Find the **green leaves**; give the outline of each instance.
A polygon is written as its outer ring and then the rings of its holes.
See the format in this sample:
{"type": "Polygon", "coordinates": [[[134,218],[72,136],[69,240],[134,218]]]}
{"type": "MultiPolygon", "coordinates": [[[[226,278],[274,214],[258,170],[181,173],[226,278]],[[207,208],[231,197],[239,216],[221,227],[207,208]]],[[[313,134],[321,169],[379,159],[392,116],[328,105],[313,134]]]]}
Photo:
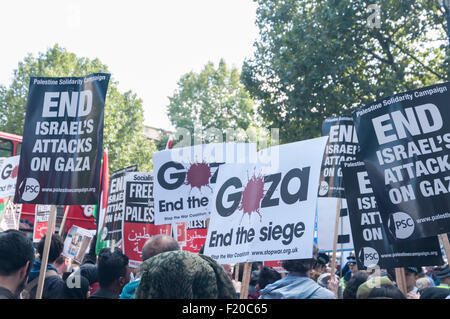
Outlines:
{"type": "Polygon", "coordinates": [[[257,23],[260,30],[260,39],[256,42],[254,57],[244,62],[241,78],[247,89],[255,100],[260,102],[260,111],[267,125],[280,128],[281,142],[290,142],[320,135],[322,121],[327,117],[338,115],[350,115],[351,110],[381,97],[431,84],[449,79],[448,57],[449,50],[441,47],[442,43],[434,38],[446,38],[444,16],[438,12],[434,1],[381,0],[376,2],[355,0],[258,0],[257,23]],[[374,3],[379,5],[381,17],[380,28],[370,27],[367,21],[374,12],[367,8],[374,3]]]}
{"type": "MultiPolygon", "coordinates": [[[[38,57],[28,55],[18,66],[14,73],[14,79],[9,88],[0,86],[0,130],[21,135],[23,130],[30,77],[35,76],[61,77],[66,76],[83,76],[91,73],[100,72],[110,73],[107,66],[102,64],[98,59],[90,60],[84,57],[79,57],[56,45],[43,53],[39,53],[38,57]]],[[[104,133],[104,147],[108,152],[111,172],[136,163],[141,171],[150,171],[152,167],[152,154],[156,149],[155,145],[143,136],[143,123],[144,119],[142,101],[131,91],[120,93],[117,88],[117,82],[111,79],[108,89],[105,106],[104,133]]]]}
{"type": "Polygon", "coordinates": [[[178,83],[178,88],[169,99],[168,115],[172,123],[175,127],[188,129],[193,136],[194,129],[205,131],[210,128],[220,130],[223,132],[227,129],[236,129],[240,128],[245,130],[252,124],[257,123],[257,116],[254,103],[250,96],[241,83],[239,71],[235,68],[228,69],[224,60],[221,60],[216,70],[212,61],[206,64],[200,73],[191,72],[182,76],[178,83]]]}

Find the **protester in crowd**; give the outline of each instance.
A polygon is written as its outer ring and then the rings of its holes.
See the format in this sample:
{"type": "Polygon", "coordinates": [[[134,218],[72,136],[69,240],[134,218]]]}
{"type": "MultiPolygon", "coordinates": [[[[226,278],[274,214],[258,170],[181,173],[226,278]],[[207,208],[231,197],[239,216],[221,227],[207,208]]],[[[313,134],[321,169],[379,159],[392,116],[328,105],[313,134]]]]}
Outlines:
{"type": "MultiPolygon", "coordinates": [[[[229,264],[222,264],[222,266],[230,278],[232,282],[236,292],[236,296],[239,297],[240,295],[241,286],[241,282],[238,281],[234,278],[232,270],[232,266],[229,264]]],[[[252,271],[252,275],[253,277],[253,273],[252,271]]]]}
{"type": "Polygon", "coordinates": [[[313,259],[286,260],[282,261],[282,265],[288,272],[287,276],[267,286],[263,289],[259,291],[260,295],[259,299],[334,299],[336,298],[335,294],[331,291],[318,285],[316,282],[309,277],[309,272],[311,271],[317,260],[318,254],[318,249],[316,245],[314,245],[313,254],[313,259]]]}
{"type": "Polygon", "coordinates": [[[249,294],[248,299],[258,299],[260,295],[259,291],[263,289],[268,285],[273,283],[281,279],[282,278],[280,273],[269,267],[263,266],[259,272],[256,281],[255,290],[253,293],[249,294]]]}
{"type": "Polygon", "coordinates": [[[83,258],[82,263],[80,267],[80,272],[81,276],[85,277],[89,282],[89,286],[90,294],[92,294],[98,290],[99,290],[98,276],[97,261],[96,251],[97,235],[94,235],[91,241],[90,247],[88,252],[83,258]]]}
{"type": "MultiPolygon", "coordinates": [[[[62,278],[62,274],[60,274],[55,266],[55,263],[62,253],[64,246],[62,238],[56,234],[52,234],[51,240],[44,283],[42,294],[42,299],[58,299],[62,293],[65,284],[62,278]]],[[[28,283],[23,292],[23,297],[26,299],[34,299],[36,295],[40,273],[41,264],[45,243],[46,235],[39,241],[37,249],[39,256],[34,262],[28,279],[28,283]]]]}
{"type": "Polygon", "coordinates": [[[35,258],[33,244],[31,240],[22,232],[15,230],[7,230],[0,233],[0,299],[19,299],[20,294],[27,282],[30,270],[33,264],[35,258]]]}
{"type": "Polygon", "coordinates": [[[347,257],[347,262],[343,270],[343,275],[340,281],[341,290],[344,292],[346,288],[346,286],[348,282],[352,277],[352,276],[358,272],[357,262],[356,261],[356,257],[352,255],[347,257]]]}
{"type": "Polygon", "coordinates": [[[427,289],[432,287],[432,285],[429,279],[425,277],[424,277],[416,280],[417,293],[420,295],[427,289]]]}
{"type": "MultiPolygon", "coordinates": [[[[144,261],[163,252],[180,250],[179,244],[173,237],[162,234],[157,235],[153,236],[144,244],[142,251],[142,260],[144,261]]],[[[137,279],[129,283],[124,287],[120,296],[120,299],[134,299],[134,294],[140,282],[140,272],[137,279]]]]}
{"type": "Polygon", "coordinates": [[[186,251],[177,250],[162,253],[155,256],[144,261],[141,267],[142,271],[142,275],[141,280],[135,294],[136,299],[231,299],[236,299],[236,293],[230,278],[221,265],[211,258],[207,256],[186,251]]]}
{"type": "Polygon", "coordinates": [[[87,299],[90,294],[90,290],[89,283],[88,279],[81,275],[79,270],[71,273],[65,273],[70,275],[65,278],[63,278],[65,283],[63,291],[60,297],[62,299],[87,299]]]}
{"type": "Polygon", "coordinates": [[[62,255],[60,255],[55,261],[53,264],[57,270],[60,275],[61,275],[68,271],[69,264],[70,262],[69,258],[67,258],[62,255]]]}
{"type": "Polygon", "coordinates": [[[418,290],[416,286],[416,280],[418,279],[418,275],[421,273],[421,269],[417,267],[407,267],[404,269],[405,273],[406,287],[407,291],[407,295],[408,299],[418,299],[419,295],[417,294],[418,290]]]}
{"type": "Polygon", "coordinates": [[[450,269],[448,264],[444,266],[436,273],[440,283],[438,286],[435,287],[439,288],[443,288],[450,289],[450,269]]]}
{"type": "MultiPolygon", "coordinates": [[[[330,282],[332,279],[331,273],[323,273],[318,277],[317,282],[321,287],[327,288],[330,286],[330,282]]],[[[342,294],[341,289],[342,288],[338,285],[337,289],[338,289],[336,298],[339,299],[342,294]]],[[[334,280],[337,284],[339,281],[339,277],[336,275],[334,275],[334,280]]]]}
{"type": "Polygon", "coordinates": [[[402,292],[396,287],[393,285],[387,284],[383,284],[379,287],[375,287],[372,289],[367,297],[367,299],[406,299],[402,292]]]}
{"type": "Polygon", "coordinates": [[[100,288],[89,297],[91,299],[118,299],[124,286],[130,281],[130,270],[128,266],[129,260],[127,256],[123,254],[119,248],[115,248],[112,252],[110,248],[104,248],[99,252],[97,270],[98,268],[98,276],[100,288]]]}
{"type": "Polygon", "coordinates": [[[356,299],[367,299],[372,289],[376,287],[380,287],[383,285],[389,285],[394,286],[394,283],[386,276],[374,276],[370,278],[369,278],[357,288],[356,299]]]}
{"type": "Polygon", "coordinates": [[[359,271],[351,277],[347,284],[346,283],[346,288],[343,293],[343,299],[356,299],[357,293],[357,291],[361,284],[362,284],[367,281],[369,275],[365,272],[359,271]]]}
{"type": "Polygon", "coordinates": [[[450,289],[446,288],[430,287],[432,288],[425,289],[420,296],[420,299],[447,299],[450,295],[450,289]]]}

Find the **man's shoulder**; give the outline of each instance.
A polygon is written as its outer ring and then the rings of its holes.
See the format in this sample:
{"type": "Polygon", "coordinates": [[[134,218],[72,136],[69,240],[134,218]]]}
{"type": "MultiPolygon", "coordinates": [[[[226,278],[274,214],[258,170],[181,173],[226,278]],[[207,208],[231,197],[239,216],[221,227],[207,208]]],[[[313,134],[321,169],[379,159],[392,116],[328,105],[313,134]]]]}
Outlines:
{"type": "Polygon", "coordinates": [[[0,299],[17,299],[15,295],[8,289],[0,286],[0,299]]]}

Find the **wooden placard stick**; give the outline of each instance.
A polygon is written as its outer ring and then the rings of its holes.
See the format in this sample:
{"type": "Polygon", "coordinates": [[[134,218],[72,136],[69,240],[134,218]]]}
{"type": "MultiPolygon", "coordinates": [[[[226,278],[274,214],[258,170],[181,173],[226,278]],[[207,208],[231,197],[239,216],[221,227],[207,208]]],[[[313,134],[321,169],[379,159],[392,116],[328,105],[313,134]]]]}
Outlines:
{"type": "Polygon", "coordinates": [[[440,234],[439,236],[443,244],[444,250],[447,257],[447,260],[450,260],[450,244],[448,236],[445,232],[444,234],[440,234]]]}
{"type": "Polygon", "coordinates": [[[395,268],[396,282],[399,289],[405,296],[406,298],[407,293],[407,289],[405,273],[404,268],[395,268]]]}
{"type": "Polygon", "coordinates": [[[335,274],[336,268],[336,258],[337,246],[339,227],[339,221],[340,215],[341,203],[342,199],[338,197],[338,200],[336,210],[335,230],[334,237],[333,246],[333,250],[331,264],[331,274],[335,274]]]}
{"type": "Polygon", "coordinates": [[[242,281],[241,286],[240,299],[247,299],[248,297],[248,292],[251,275],[252,263],[250,262],[245,262],[244,265],[242,281]]]}
{"type": "Polygon", "coordinates": [[[236,263],[235,266],[235,271],[234,276],[235,274],[235,280],[236,282],[239,281],[239,263],[236,263]]]}
{"type": "Polygon", "coordinates": [[[46,233],[46,237],[44,245],[43,255],[41,257],[41,265],[39,277],[38,285],[36,293],[36,299],[42,299],[43,288],[44,284],[46,269],[47,271],[48,258],[50,247],[53,231],[54,226],[56,218],[56,212],[57,210],[55,205],[51,205],[49,219],[46,233]]]}
{"type": "Polygon", "coordinates": [[[63,236],[65,225],[66,220],[68,213],[68,211],[70,207],[69,205],[66,205],[66,209],[65,207],[63,218],[59,229],[59,235],[62,236],[63,236]]]}

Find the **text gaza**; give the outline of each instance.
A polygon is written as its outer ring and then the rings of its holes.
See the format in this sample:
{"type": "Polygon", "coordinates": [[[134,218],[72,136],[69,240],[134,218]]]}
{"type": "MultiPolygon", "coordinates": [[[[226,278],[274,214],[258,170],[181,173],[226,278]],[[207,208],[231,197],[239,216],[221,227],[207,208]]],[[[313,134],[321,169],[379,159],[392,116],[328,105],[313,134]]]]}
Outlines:
{"type": "MultiPolygon", "coordinates": [[[[301,169],[297,168],[289,170],[283,177],[281,172],[264,176],[264,185],[268,184],[269,186],[261,201],[260,208],[264,208],[278,206],[280,199],[286,204],[290,205],[299,202],[307,200],[308,194],[308,187],[310,171],[310,167],[305,167],[301,169]],[[300,184],[298,188],[295,192],[291,193],[288,188],[290,183],[293,180],[299,180],[300,184]],[[274,197],[274,193],[277,189],[281,182],[280,193],[280,198],[278,198],[274,197]]],[[[223,217],[231,216],[236,210],[241,202],[243,190],[242,189],[243,185],[240,179],[236,177],[232,177],[223,184],[218,191],[216,199],[216,206],[217,212],[223,217]],[[226,197],[226,203],[231,203],[231,206],[225,207],[224,202],[225,192],[229,191],[230,188],[234,188],[238,192],[233,192],[226,197]]]]}
{"type": "MultiPolygon", "coordinates": [[[[159,185],[165,189],[170,190],[174,190],[178,188],[184,184],[186,179],[186,173],[187,175],[186,169],[183,164],[174,161],[170,161],[162,165],[158,171],[157,178],[159,185]],[[166,172],[169,178],[170,179],[166,179],[166,172]],[[173,173],[169,172],[175,170],[177,171],[173,173]]],[[[214,183],[216,182],[218,170],[216,170],[212,175],[210,179],[210,183],[214,183]]],[[[208,163],[210,169],[214,168],[218,168],[222,163],[208,163]]]]}

